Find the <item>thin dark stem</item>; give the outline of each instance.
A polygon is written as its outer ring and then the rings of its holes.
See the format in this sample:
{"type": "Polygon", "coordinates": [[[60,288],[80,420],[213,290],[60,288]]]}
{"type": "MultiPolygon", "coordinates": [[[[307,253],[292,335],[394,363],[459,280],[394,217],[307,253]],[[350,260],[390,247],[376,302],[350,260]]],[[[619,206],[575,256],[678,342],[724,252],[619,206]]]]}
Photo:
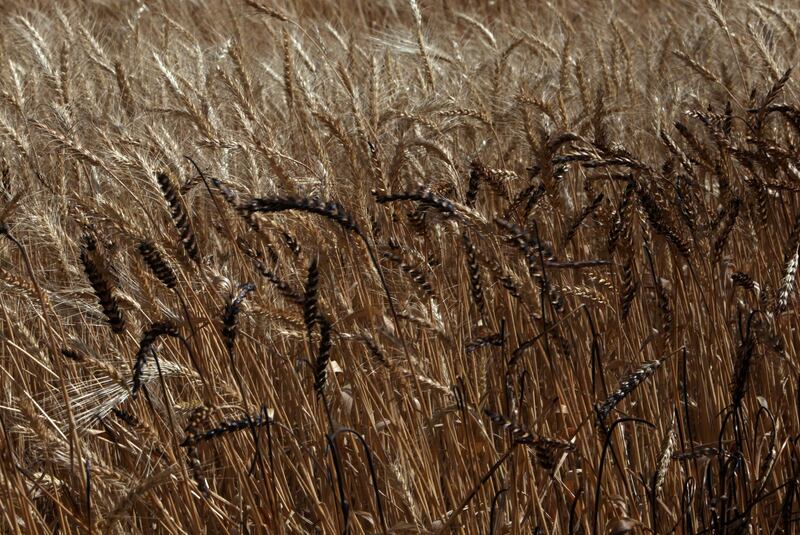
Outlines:
{"type": "Polygon", "coordinates": [[[600,461],[595,493],[593,524],[592,534],[596,535],[599,515],[601,495],[601,486],[606,456],[608,450],[611,444],[615,428],[619,425],[627,422],[643,424],[651,428],[655,428],[655,425],[646,420],[638,418],[622,418],[613,422],[607,431],[600,461]]]}
{"type": "Polygon", "coordinates": [[[437,533],[441,534],[447,532],[453,524],[455,520],[465,509],[474,496],[477,494],[480,489],[493,475],[505,461],[512,454],[518,443],[514,443],[508,451],[495,462],[489,470],[465,497],[461,502],[452,512],[446,521],[437,533]]]}

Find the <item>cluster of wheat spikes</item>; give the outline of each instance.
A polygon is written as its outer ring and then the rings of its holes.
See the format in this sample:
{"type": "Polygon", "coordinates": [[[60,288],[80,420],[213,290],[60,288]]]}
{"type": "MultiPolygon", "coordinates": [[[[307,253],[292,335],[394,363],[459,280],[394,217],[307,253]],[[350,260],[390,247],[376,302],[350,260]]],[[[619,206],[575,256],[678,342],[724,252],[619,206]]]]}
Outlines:
{"type": "Polygon", "coordinates": [[[797,280],[800,249],[800,88],[791,70],[798,62],[799,10],[796,1],[630,0],[473,1],[113,0],[37,2],[7,0],[0,10],[0,533],[231,533],[700,534],[793,533],[800,516],[800,380],[797,280]]]}

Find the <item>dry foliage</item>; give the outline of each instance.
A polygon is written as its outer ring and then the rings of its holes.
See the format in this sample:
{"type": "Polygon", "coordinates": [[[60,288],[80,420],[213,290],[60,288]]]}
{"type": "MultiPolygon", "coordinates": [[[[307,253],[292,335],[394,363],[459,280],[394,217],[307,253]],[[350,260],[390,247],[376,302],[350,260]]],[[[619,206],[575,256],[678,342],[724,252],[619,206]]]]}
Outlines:
{"type": "Polygon", "coordinates": [[[797,281],[800,234],[800,107],[795,77],[800,13],[795,2],[505,1],[271,2],[260,0],[10,2],[0,6],[0,410],[0,531],[10,533],[632,533],[792,533],[800,511],[800,378],[797,281]]]}

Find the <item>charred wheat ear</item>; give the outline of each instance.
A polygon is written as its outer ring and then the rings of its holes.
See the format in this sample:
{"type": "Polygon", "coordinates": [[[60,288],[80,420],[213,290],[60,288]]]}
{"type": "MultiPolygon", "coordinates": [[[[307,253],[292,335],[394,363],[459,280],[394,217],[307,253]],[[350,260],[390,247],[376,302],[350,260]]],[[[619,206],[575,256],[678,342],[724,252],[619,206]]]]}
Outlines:
{"type": "Polygon", "coordinates": [[[224,420],[218,423],[214,428],[203,431],[193,428],[191,433],[187,432],[187,436],[180,445],[186,448],[195,447],[200,443],[212,440],[224,435],[233,433],[250,428],[256,428],[268,425],[273,421],[267,416],[264,411],[260,411],[258,415],[252,416],[247,416],[243,418],[234,420],[224,420]]]}
{"type": "Polygon", "coordinates": [[[457,208],[451,201],[434,193],[429,188],[421,186],[409,191],[391,194],[383,193],[373,189],[372,193],[378,203],[381,204],[403,201],[416,201],[423,205],[436,210],[446,217],[455,216],[459,215],[457,208]]]}
{"type": "Polygon", "coordinates": [[[553,307],[557,312],[561,312],[564,307],[563,297],[558,289],[552,285],[544,273],[544,269],[548,261],[555,261],[553,253],[549,246],[541,242],[538,237],[529,232],[522,229],[515,224],[500,218],[495,218],[496,224],[511,234],[510,240],[524,255],[530,277],[540,286],[547,295],[553,307]]]}
{"type": "Polygon", "coordinates": [[[102,256],[97,249],[97,242],[93,236],[86,234],[83,240],[80,257],[86,275],[109,323],[113,332],[121,335],[125,330],[125,323],[122,311],[119,307],[114,291],[113,280],[108,271],[102,256]]]}
{"type": "Polygon", "coordinates": [[[465,197],[465,205],[471,208],[474,208],[476,203],[480,185],[481,182],[487,180],[487,171],[480,161],[476,160],[473,160],[470,165],[470,169],[468,187],[465,197]]]}
{"type": "Polygon", "coordinates": [[[748,317],[747,322],[741,335],[741,340],[735,355],[733,379],[731,385],[731,407],[734,412],[738,412],[741,409],[743,400],[746,394],[752,365],[756,349],[756,339],[753,330],[753,322],[755,317],[758,312],[754,311],[748,317]]]}
{"type": "Polygon", "coordinates": [[[492,346],[497,347],[502,347],[504,340],[501,333],[494,333],[489,335],[476,338],[468,343],[465,348],[466,353],[471,353],[484,348],[492,346]]]}
{"type": "Polygon", "coordinates": [[[735,224],[739,214],[741,202],[739,198],[734,198],[731,203],[726,212],[721,230],[713,245],[712,252],[714,262],[719,262],[726,243],[735,224]]]}
{"type": "Polygon", "coordinates": [[[130,412],[114,407],[111,412],[120,420],[130,427],[135,428],[141,426],[140,419],[130,412]]]}
{"type": "Polygon", "coordinates": [[[630,233],[630,220],[632,205],[632,201],[636,188],[635,181],[629,180],[621,200],[618,207],[610,229],[608,240],[608,250],[612,255],[616,247],[617,243],[621,236],[624,238],[626,233],[630,233]]]}
{"type": "Polygon", "coordinates": [[[412,279],[419,287],[426,296],[430,297],[434,297],[433,289],[432,286],[421,269],[411,265],[406,262],[403,257],[398,254],[386,251],[382,256],[386,259],[398,265],[402,271],[409,275],[412,279]]]}
{"type": "Polygon", "coordinates": [[[475,247],[466,232],[462,236],[462,241],[464,249],[466,253],[467,265],[470,281],[470,290],[473,301],[482,320],[486,317],[486,306],[480,269],[477,258],[475,247]]]}
{"type": "Polygon", "coordinates": [[[604,199],[604,194],[600,193],[594,198],[590,204],[583,208],[573,221],[562,239],[563,244],[568,244],[572,239],[580,226],[587,217],[597,210],[604,199]]]}
{"type": "Polygon", "coordinates": [[[156,177],[162,192],[166,200],[170,207],[171,216],[176,227],[179,232],[182,246],[189,257],[196,262],[200,261],[199,251],[194,233],[185,207],[183,201],[170,177],[164,173],[158,173],[156,177]]]}
{"type": "Polygon", "coordinates": [[[133,381],[131,393],[132,397],[136,398],[142,385],[142,376],[147,359],[149,355],[154,354],[155,348],[153,347],[158,338],[162,336],[179,337],[179,333],[175,324],[169,320],[154,322],[144,334],[140,342],[133,369],[133,381]]]}
{"type": "Polygon", "coordinates": [[[140,242],[137,248],[147,266],[154,275],[169,289],[174,289],[177,285],[177,278],[173,269],[166,261],[161,250],[152,241],[147,240],[140,242]]]}
{"type": "Polygon", "coordinates": [[[324,399],[324,394],[327,381],[327,368],[330,360],[330,356],[332,345],[331,333],[332,329],[331,322],[325,317],[319,314],[317,321],[320,331],[320,342],[316,358],[313,365],[314,381],[314,389],[318,396],[324,399]]]}
{"type": "Polygon", "coordinates": [[[603,429],[605,428],[605,421],[613,409],[641,384],[654,374],[666,359],[651,361],[645,363],[635,370],[621,379],[616,390],[609,395],[606,400],[595,407],[598,425],[603,429]]]}
{"type": "Polygon", "coordinates": [[[542,469],[551,474],[555,471],[561,453],[575,450],[574,444],[568,441],[540,436],[526,429],[507,417],[487,409],[483,412],[493,423],[509,433],[514,443],[528,445],[533,451],[536,459],[542,469]]]}
{"type": "Polygon", "coordinates": [[[201,463],[196,446],[197,442],[196,438],[201,434],[200,427],[203,423],[209,420],[212,412],[211,408],[205,405],[201,405],[193,410],[190,415],[187,426],[185,430],[187,437],[180,446],[186,447],[187,460],[187,464],[191,472],[199,491],[204,497],[208,498],[210,494],[210,490],[206,479],[203,473],[201,463]]]}
{"type": "Polygon", "coordinates": [[[291,302],[297,305],[303,305],[304,299],[302,295],[281,278],[273,271],[269,269],[259,260],[255,260],[255,266],[257,271],[265,278],[287,299],[291,302]]]}
{"type": "Polygon", "coordinates": [[[533,433],[522,426],[514,422],[510,419],[498,413],[485,408],[484,413],[493,423],[509,433],[511,437],[515,442],[525,444],[531,444],[535,441],[536,437],[533,433]]]}
{"type": "Polygon", "coordinates": [[[223,339],[226,347],[231,354],[233,352],[237,330],[237,319],[240,312],[242,303],[249,293],[255,290],[255,285],[252,283],[245,283],[241,285],[237,294],[225,308],[222,317],[223,321],[222,330],[223,339]]]}
{"type": "Polygon", "coordinates": [[[318,259],[315,255],[308,267],[305,287],[302,301],[303,307],[303,314],[307,335],[310,341],[313,328],[317,322],[318,314],[318,300],[319,280],[318,259]]]}
{"type": "Polygon", "coordinates": [[[731,279],[734,285],[744,288],[746,290],[753,290],[757,288],[757,284],[749,274],[740,271],[736,271],[731,275],[731,279]]]}
{"type": "Polygon", "coordinates": [[[637,191],[641,206],[643,207],[649,222],[655,231],[669,241],[687,261],[689,260],[692,250],[688,242],[684,240],[678,231],[672,226],[671,221],[667,214],[661,207],[653,196],[643,188],[639,187],[637,191]]]}
{"type": "MultiPolygon", "coordinates": [[[[395,324],[399,326],[400,320],[393,299],[373,246],[353,217],[346,211],[342,205],[334,201],[324,202],[316,198],[300,198],[288,196],[254,199],[244,205],[242,210],[246,213],[266,212],[271,213],[293,210],[320,215],[336,223],[355,234],[360,238],[368,252],[370,260],[378,275],[395,324]]],[[[415,366],[411,358],[405,337],[401,334],[400,338],[409,368],[414,372],[415,366]]],[[[422,391],[417,382],[417,390],[422,391]]],[[[416,381],[416,372],[414,376],[416,381]]]]}
{"type": "Polygon", "coordinates": [[[320,215],[335,222],[344,228],[357,234],[363,238],[364,234],[353,218],[344,208],[341,204],[335,201],[323,201],[315,197],[302,198],[287,196],[282,197],[264,198],[255,199],[243,204],[243,210],[249,213],[256,213],[260,212],[273,213],[294,210],[320,215]]]}

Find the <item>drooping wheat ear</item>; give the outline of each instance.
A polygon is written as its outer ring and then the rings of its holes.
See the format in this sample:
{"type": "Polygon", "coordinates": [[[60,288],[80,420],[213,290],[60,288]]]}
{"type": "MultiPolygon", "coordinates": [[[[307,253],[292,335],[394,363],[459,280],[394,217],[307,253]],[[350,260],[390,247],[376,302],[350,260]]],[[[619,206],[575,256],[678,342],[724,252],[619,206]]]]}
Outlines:
{"type": "Polygon", "coordinates": [[[312,260],[308,268],[306,282],[302,299],[303,309],[303,316],[309,342],[311,339],[312,331],[317,321],[318,315],[318,297],[319,281],[318,258],[316,255],[312,260]]]}
{"type": "Polygon", "coordinates": [[[181,242],[184,249],[190,258],[196,262],[200,261],[199,251],[194,233],[186,210],[183,201],[169,176],[164,173],[157,173],[157,180],[164,196],[170,207],[171,215],[175,225],[180,234],[181,242]]]}
{"type": "Polygon", "coordinates": [[[504,430],[509,432],[514,442],[525,444],[533,444],[537,437],[535,434],[507,417],[488,409],[484,409],[484,413],[494,424],[499,426],[504,430]]]}
{"type": "Polygon", "coordinates": [[[244,0],[246,4],[252,8],[259,13],[278,20],[284,22],[290,22],[289,18],[283,13],[269,6],[264,5],[254,0],[244,0]]]}
{"type": "Polygon", "coordinates": [[[111,412],[117,418],[123,422],[133,430],[135,431],[140,444],[144,445],[154,451],[163,454],[163,450],[159,444],[158,434],[147,424],[141,421],[136,415],[129,411],[123,410],[116,407],[111,407],[111,412]]]}
{"type": "Polygon", "coordinates": [[[148,239],[140,242],[137,248],[143,259],[146,265],[155,276],[169,289],[174,289],[177,285],[177,278],[175,272],[170,264],[165,259],[163,253],[157,245],[148,239]]]}
{"type": "Polygon", "coordinates": [[[382,256],[383,258],[392,262],[399,266],[401,270],[409,276],[418,286],[426,296],[433,298],[434,296],[433,288],[431,284],[427,279],[422,269],[406,262],[404,258],[398,254],[389,251],[385,251],[382,256]]]}
{"type": "Polygon", "coordinates": [[[496,224],[511,234],[510,241],[516,245],[524,255],[530,276],[547,294],[554,309],[558,312],[562,312],[564,304],[563,297],[558,289],[548,279],[538,265],[541,261],[545,263],[556,260],[550,246],[540,240],[530,232],[525,231],[515,224],[500,218],[495,218],[496,224]]]}
{"type": "Polygon", "coordinates": [[[320,343],[317,357],[313,365],[314,375],[314,389],[318,396],[324,397],[324,392],[327,382],[327,369],[330,358],[330,354],[332,346],[331,333],[332,327],[330,321],[322,315],[318,315],[317,320],[320,330],[320,343]]]}
{"type": "Polygon", "coordinates": [[[540,253],[545,262],[556,260],[555,259],[552,249],[545,243],[536,240],[532,233],[526,231],[516,224],[501,218],[495,218],[496,224],[505,230],[511,235],[508,239],[509,242],[514,244],[524,255],[529,269],[532,273],[538,270],[537,264],[540,262],[540,253]]]}
{"type": "Polygon", "coordinates": [[[644,209],[650,224],[657,233],[661,235],[674,245],[681,255],[688,261],[692,252],[691,246],[683,239],[681,235],[672,225],[671,219],[668,215],[661,207],[653,196],[643,188],[639,187],[637,192],[641,205],[644,209]]]}
{"type": "Polygon", "coordinates": [[[457,208],[451,201],[434,193],[429,188],[420,186],[409,191],[391,194],[382,193],[377,190],[372,190],[372,193],[375,198],[377,203],[382,204],[403,201],[415,201],[420,203],[425,206],[436,209],[445,218],[459,215],[457,208]]]}
{"type": "Polygon", "coordinates": [[[561,460],[566,453],[576,450],[574,442],[548,437],[538,437],[532,444],[535,457],[540,467],[547,473],[552,475],[556,472],[561,460]]]}
{"type": "Polygon", "coordinates": [[[717,77],[706,67],[683,52],[678,50],[673,50],[673,54],[679,59],[688,67],[707,81],[712,84],[716,84],[721,83],[717,77]]]}
{"type": "Polygon", "coordinates": [[[366,346],[371,357],[380,364],[389,368],[393,367],[392,363],[386,356],[384,352],[378,343],[372,335],[366,332],[362,332],[357,338],[366,346]]]}
{"type": "Polygon", "coordinates": [[[742,339],[736,351],[734,366],[733,379],[731,385],[731,407],[734,411],[738,411],[741,407],[742,402],[746,393],[749,380],[751,365],[754,358],[756,346],[756,338],[751,326],[758,311],[753,311],[750,315],[742,333],[742,339]]]}
{"type": "Polygon", "coordinates": [[[478,310],[481,319],[485,319],[486,315],[486,305],[484,297],[483,287],[481,274],[474,245],[470,239],[466,231],[462,236],[463,245],[466,253],[468,271],[470,279],[470,289],[473,302],[478,310]]]}
{"type": "Polygon", "coordinates": [[[300,292],[291,287],[288,283],[281,278],[274,272],[266,267],[261,261],[256,259],[255,264],[256,270],[273,285],[283,296],[296,305],[302,305],[304,300],[300,292]]]}
{"type": "Polygon", "coordinates": [[[249,213],[264,212],[271,213],[295,210],[320,215],[335,222],[344,228],[355,233],[366,240],[361,229],[350,214],[346,211],[342,205],[335,201],[325,202],[315,197],[303,198],[288,196],[268,198],[257,198],[243,204],[243,209],[249,213]]]}
{"type": "Polygon", "coordinates": [[[735,224],[739,214],[741,202],[739,198],[735,197],[732,201],[725,215],[722,227],[717,238],[713,244],[712,253],[713,262],[719,262],[726,243],[735,224]]]}
{"type": "Polygon", "coordinates": [[[688,174],[690,176],[695,176],[694,169],[692,163],[686,154],[675,142],[663,128],[660,132],[661,139],[671,154],[672,154],[676,157],[688,174]]]}
{"type": "Polygon", "coordinates": [[[778,293],[777,308],[778,312],[783,312],[787,309],[790,296],[794,289],[798,267],[798,263],[800,252],[798,248],[800,245],[800,216],[797,216],[793,227],[790,233],[785,250],[784,267],[782,283],[778,293]]]}
{"type": "MultiPolygon", "coordinates": [[[[713,170],[713,163],[712,158],[707,148],[704,144],[686,125],[679,121],[675,121],[673,124],[676,129],[683,138],[692,149],[696,155],[696,158],[686,156],[690,160],[690,164],[698,164],[710,170],[713,170]]],[[[685,166],[685,164],[682,160],[681,164],[685,166]]]]}
{"type": "Polygon", "coordinates": [[[516,299],[521,299],[521,292],[520,285],[509,272],[505,271],[503,267],[493,258],[481,252],[481,250],[476,248],[474,251],[478,259],[486,266],[492,274],[510,294],[510,295],[516,299]]]}
{"type": "Polygon", "coordinates": [[[522,215],[522,220],[526,220],[539,201],[545,197],[547,190],[544,184],[540,183],[541,184],[532,184],[515,196],[507,212],[509,214],[517,210],[522,203],[525,202],[525,206],[522,215]]]}
{"type": "Polygon", "coordinates": [[[485,181],[487,176],[487,171],[481,162],[478,159],[471,161],[468,188],[465,197],[465,203],[469,208],[474,208],[477,198],[481,181],[485,181]]]}
{"type": "Polygon", "coordinates": [[[155,351],[153,346],[159,337],[163,336],[178,337],[180,336],[176,326],[172,321],[166,320],[154,322],[144,334],[140,342],[133,369],[133,381],[131,391],[131,395],[135,400],[142,385],[142,377],[148,356],[155,351]]]}
{"type": "Polygon", "coordinates": [[[466,353],[472,353],[486,347],[494,346],[499,347],[503,345],[504,339],[501,333],[493,333],[488,335],[479,337],[474,339],[467,344],[465,348],[466,353]]]}
{"type": "Polygon", "coordinates": [[[196,445],[196,437],[201,434],[200,428],[205,423],[209,421],[212,413],[212,408],[205,405],[201,405],[192,410],[185,429],[186,434],[186,438],[181,445],[185,444],[187,457],[187,464],[198,487],[198,489],[206,498],[211,493],[206,479],[204,476],[196,445]]]}
{"type": "Polygon", "coordinates": [[[68,348],[62,348],[61,352],[63,356],[75,362],[80,363],[88,368],[98,370],[124,389],[128,390],[128,383],[120,371],[113,365],[90,356],[68,348]]]}
{"type": "Polygon", "coordinates": [[[97,243],[93,236],[86,234],[81,250],[80,257],[86,275],[109,323],[113,332],[119,335],[125,332],[125,323],[123,315],[114,292],[113,280],[108,271],[102,256],[97,250],[97,243]]]}
{"type": "Polygon", "coordinates": [[[769,202],[768,193],[763,180],[754,176],[747,183],[748,188],[751,190],[754,198],[754,207],[758,220],[762,227],[767,225],[769,213],[769,202]]]}
{"type": "Polygon", "coordinates": [[[565,245],[570,242],[585,219],[597,209],[604,199],[604,193],[599,193],[592,201],[589,205],[585,206],[575,218],[564,235],[562,242],[565,245]]]}
{"type": "Polygon", "coordinates": [[[241,305],[243,301],[249,293],[255,290],[255,284],[248,282],[241,285],[237,294],[225,308],[222,317],[223,321],[222,332],[224,343],[230,355],[233,352],[237,330],[237,319],[241,309],[241,305]]]}
{"type": "Polygon", "coordinates": [[[754,280],[751,276],[746,273],[740,271],[736,271],[731,275],[731,279],[734,286],[738,286],[750,291],[754,290],[758,291],[761,287],[754,280]]]}
{"type": "Polygon", "coordinates": [[[194,428],[191,434],[187,433],[187,436],[180,445],[187,448],[197,446],[199,443],[212,440],[223,435],[234,433],[245,429],[265,426],[273,421],[266,413],[266,411],[260,411],[258,415],[252,416],[246,416],[240,419],[232,420],[224,420],[218,423],[214,428],[204,431],[194,428]]]}
{"type": "Polygon", "coordinates": [[[595,407],[597,418],[597,422],[600,427],[604,428],[606,419],[613,409],[641,384],[655,373],[662,364],[665,359],[646,362],[631,373],[623,377],[620,381],[616,389],[608,396],[606,400],[595,407]]]}
{"type": "MultiPolygon", "coordinates": [[[[373,246],[370,241],[351,215],[346,211],[342,205],[335,201],[323,202],[316,198],[298,198],[290,196],[281,196],[277,197],[255,199],[243,205],[243,209],[246,213],[265,212],[280,212],[290,210],[296,210],[320,215],[336,223],[357,235],[367,250],[370,260],[378,275],[392,315],[395,323],[399,323],[396,309],[384,275],[373,246]]],[[[404,351],[410,367],[414,367],[408,350],[405,338],[401,336],[404,351]]]]}

